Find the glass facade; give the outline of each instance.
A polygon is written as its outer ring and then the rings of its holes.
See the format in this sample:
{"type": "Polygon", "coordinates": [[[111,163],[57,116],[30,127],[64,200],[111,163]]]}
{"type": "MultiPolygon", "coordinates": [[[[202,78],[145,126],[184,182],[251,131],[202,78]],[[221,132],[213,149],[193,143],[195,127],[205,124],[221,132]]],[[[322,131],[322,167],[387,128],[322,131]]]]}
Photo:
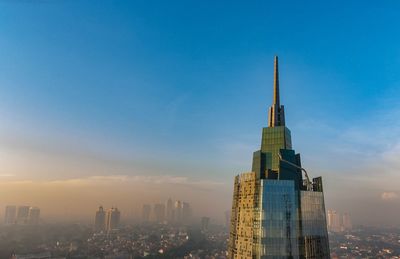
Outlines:
{"type": "Polygon", "coordinates": [[[300,191],[301,201],[301,213],[302,235],[304,247],[304,253],[306,258],[329,258],[329,246],[327,228],[324,200],[323,192],[315,191],[300,191]]]}
{"type": "Polygon", "coordinates": [[[290,130],[284,126],[277,126],[275,127],[267,127],[263,128],[261,143],[261,149],[254,154],[253,161],[253,171],[262,174],[264,170],[270,169],[275,171],[279,170],[279,154],[281,149],[291,149],[292,147],[290,130]]]}
{"type": "Polygon", "coordinates": [[[260,185],[260,202],[259,227],[256,236],[257,244],[254,249],[255,249],[256,258],[269,258],[273,259],[288,258],[299,258],[299,248],[298,244],[299,228],[298,214],[299,212],[298,195],[294,187],[294,181],[286,180],[261,180],[260,185]]]}
{"type": "Polygon", "coordinates": [[[280,148],[281,149],[290,149],[292,148],[291,139],[291,135],[290,131],[287,127],[283,126],[277,126],[275,127],[267,127],[263,128],[262,137],[261,148],[262,152],[278,152],[280,148]]]}

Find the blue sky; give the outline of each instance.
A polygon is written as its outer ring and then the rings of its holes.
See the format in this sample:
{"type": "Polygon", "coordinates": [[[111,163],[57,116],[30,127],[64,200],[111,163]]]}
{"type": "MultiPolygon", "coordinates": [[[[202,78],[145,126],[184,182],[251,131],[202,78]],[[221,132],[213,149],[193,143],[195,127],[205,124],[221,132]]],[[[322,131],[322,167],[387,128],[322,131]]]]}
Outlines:
{"type": "MultiPolygon", "coordinates": [[[[291,130],[295,149],[302,154],[304,165],[327,178],[332,196],[336,196],[334,183],[343,181],[350,173],[357,176],[374,169],[367,162],[376,157],[381,162],[383,154],[396,154],[400,137],[398,124],[400,89],[400,23],[398,17],[400,4],[395,1],[372,3],[357,1],[308,2],[284,1],[224,2],[204,1],[47,1],[0,1],[0,118],[0,140],[3,165],[0,172],[8,181],[31,180],[55,180],[110,175],[186,177],[195,181],[231,184],[234,175],[250,169],[252,152],[259,148],[262,127],[267,124],[267,108],[271,104],[273,56],[278,55],[280,59],[281,102],[285,105],[287,125],[291,130]],[[365,168],[353,167],[357,163],[365,164],[365,168]]],[[[384,188],[382,183],[375,193],[392,192],[399,195],[397,187],[384,188]]],[[[327,198],[331,205],[338,207],[341,201],[327,198]]]]}

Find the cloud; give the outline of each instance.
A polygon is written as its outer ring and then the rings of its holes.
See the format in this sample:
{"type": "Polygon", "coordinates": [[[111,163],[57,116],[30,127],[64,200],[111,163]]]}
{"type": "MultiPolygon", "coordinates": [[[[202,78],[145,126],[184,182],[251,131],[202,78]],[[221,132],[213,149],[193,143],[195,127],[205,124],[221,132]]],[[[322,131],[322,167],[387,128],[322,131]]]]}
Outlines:
{"type": "Polygon", "coordinates": [[[0,174],[0,177],[13,177],[16,175],[12,174],[0,174]]]}
{"type": "Polygon", "coordinates": [[[225,185],[227,184],[223,182],[213,181],[197,180],[187,177],[180,176],[162,175],[153,175],[149,176],[141,175],[136,175],[132,176],[128,175],[98,175],[86,177],[66,179],[50,180],[34,180],[14,181],[10,181],[4,182],[10,184],[30,184],[59,185],[109,185],[118,183],[119,184],[145,184],[168,185],[188,185],[194,187],[216,187],[225,185]]]}
{"type": "Polygon", "coordinates": [[[385,201],[390,201],[399,199],[399,195],[397,193],[393,192],[383,192],[381,195],[381,199],[385,201]]]}

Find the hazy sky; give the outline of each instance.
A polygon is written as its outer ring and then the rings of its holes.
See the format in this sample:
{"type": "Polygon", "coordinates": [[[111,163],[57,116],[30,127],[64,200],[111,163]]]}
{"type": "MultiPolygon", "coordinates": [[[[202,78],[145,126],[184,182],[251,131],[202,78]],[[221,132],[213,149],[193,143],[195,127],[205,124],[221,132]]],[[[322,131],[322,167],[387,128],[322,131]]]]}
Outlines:
{"type": "Polygon", "coordinates": [[[91,215],[98,205],[120,206],[126,215],[146,202],[162,202],[168,197],[190,201],[196,213],[223,218],[223,210],[230,209],[234,175],[251,169],[252,152],[259,148],[262,127],[267,125],[267,109],[272,100],[273,55],[280,55],[281,102],[285,105],[287,126],[291,129],[294,149],[302,155],[303,165],[312,176],[323,176],[327,208],[350,212],[355,223],[399,225],[400,203],[400,65],[400,2],[370,3],[363,1],[300,2],[270,1],[239,2],[233,1],[143,1],[2,0],[0,7],[0,207],[10,204],[29,204],[41,207],[43,216],[91,215]]]}

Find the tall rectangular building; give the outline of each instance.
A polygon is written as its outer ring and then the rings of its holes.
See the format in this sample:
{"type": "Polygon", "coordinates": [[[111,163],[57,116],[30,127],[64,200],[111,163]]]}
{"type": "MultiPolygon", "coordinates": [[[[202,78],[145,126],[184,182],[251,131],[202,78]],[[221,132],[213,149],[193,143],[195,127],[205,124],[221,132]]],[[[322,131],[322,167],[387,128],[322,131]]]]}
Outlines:
{"type": "Polygon", "coordinates": [[[106,212],[102,206],[101,205],[95,215],[95,230],[98,231],[104,231],[106,228],[106,212]]]}
{"type": "Polygon", "coordinates": [[[348,230],[352,230],[352,226],[350,214],[348,213],[344,213],[343,216],[342,222],[343,226],[343,230],[348,231],[348,230]]]}
{"type": "Polygon", "coordinates": [[[175,202],[174,214],[175,216],[175,223],[182,223],[182,202],[178,200],[178,201],[175,202]]]}
{"type": "Polygon", "coordinates": [[[29,218],[28,223],[32,225],[36,225],[39,224],[40,220],[40,208],[36,207],[30,207],[29,212],[29,218]]]}
{"type": "Polygon", "coordinates": [[[274,73],[274,86],[273,103],[269,110],[269,117],[268,126],[262,129],[261,148],[253,154],[252,172],[244,173],[235,177],[228,254],[230,258],[330,258],[323,191],[321,177],[310,179],[305,169],[301,167],[300,154],[296,154],[292,147],[291,132],[285,125],[284,106],[280,104],[278,68],[278,58],[275,56],[274,73]]]}
{"type": "Polygon", "coordinates": [[[109,232],[113,230],[118,228],[120,221],[120,214],[121,214],[118,208],[112,208],[107,210],[106,219],[106,230],[109,232]]]}
{"type": "Polygon", "coordinates": [[[327,221],[328,230],[334,232],[340,232],[341,230],[341,224],[342,226],[341,219],[341,214],[334,210],[328,210],[328,223],[327,221]]]}
{"type": "Polygon", "coordinates": [[[16,206],[11,205],[7,205],[5,211],[5,221],[4,221],[6,225],[16,224],[16,213],[17,211],[16,206]]]}
{"type": "Polygon", "coordinates": [[[17,224],[27,224],[28,222],[29,216],[29,212],[30,206],[19,206],[17,211],[17,215],[16,220],[17,224]]]}

